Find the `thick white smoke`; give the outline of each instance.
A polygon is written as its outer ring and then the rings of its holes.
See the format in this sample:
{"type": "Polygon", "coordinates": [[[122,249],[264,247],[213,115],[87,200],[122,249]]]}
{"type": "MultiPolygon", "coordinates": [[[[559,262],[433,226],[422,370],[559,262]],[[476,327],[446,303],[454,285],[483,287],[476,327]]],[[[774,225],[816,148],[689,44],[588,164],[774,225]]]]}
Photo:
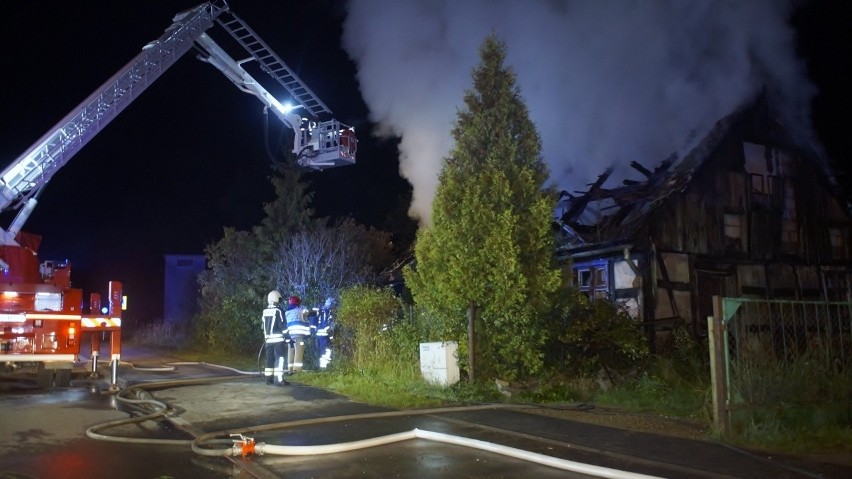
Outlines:
{"type": "Polygon", "coordinates": [[[344,47],[357,65],[360,88],[374,120],[381,125],[381,134],[400,136],[400,172],[415,186],[411,214],[428,225],[440,165],[452,146],[451,129],[465,89],[470,87],[472,69],[479,63],[478,49],[485,37],[494,31],[507,46],[507,63],[516,73],[521,92],[542,138],[544,160],[549,164],[553,184],[570,192],[582,190],[609,166],[616,168],[610,182],[639,175],[626,165],[635,159],[650,169],[673,153],[684,154],[715,122],[756,96],[767,85],[784,107],[787,121],[808,130],[808,106],[814,90],[806,78],[804,66],[796,59],[794,32],[787,22],[791,6],[782,0],[629,1],[565,0],[350,0],[344,31],[344,47]]]}

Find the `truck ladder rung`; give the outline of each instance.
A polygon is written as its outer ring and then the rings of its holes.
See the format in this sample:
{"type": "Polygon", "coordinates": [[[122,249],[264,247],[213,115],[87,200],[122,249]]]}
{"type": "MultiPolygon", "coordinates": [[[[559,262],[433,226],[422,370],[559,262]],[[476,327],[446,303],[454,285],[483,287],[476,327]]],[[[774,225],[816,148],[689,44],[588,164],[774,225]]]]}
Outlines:
{"type": "Polygon", "coordinates": [[[315,117],[322,113],[331,113],[330,109],[308,88],[301,81],[296,74],[289,69],[286,65],[256,34],[253,30],[230,10],[219,15],[216,20],[260,65],[263,70],[282,85],[299,104],[315,117]]]}

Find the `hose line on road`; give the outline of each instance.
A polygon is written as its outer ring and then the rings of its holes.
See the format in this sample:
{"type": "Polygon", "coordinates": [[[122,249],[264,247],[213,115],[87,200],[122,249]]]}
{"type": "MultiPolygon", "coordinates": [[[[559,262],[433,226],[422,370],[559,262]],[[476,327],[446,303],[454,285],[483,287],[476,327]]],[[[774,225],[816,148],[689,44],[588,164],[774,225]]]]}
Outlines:
{"type": "MultiPolygon", "coordinates": [[[[227,366],[203,362],[172,362],[164,363],[160,366],[141,366],[125,361],[119,361],[120,364],[128,366],[137,371],[152,372],[168,372],[175,371],[177,366],[194,365],[207,366],[231,371],[238,374],[255,376],[260,375],[260,372],[254,371],[245,371],[227,366]]],[[[99,361],[99,363],[109,364],[109,361],[99,361]]]]}
{"type": "MultiPolygon", "coordinates": [[[[256,443],[244,434],[317,424],[392,417],[422,415],[501,408],[510,408],[517,409],[519,405],[489,404],[483,405],[425,409],[417,410],[380,412],[308,419],[254,426],[246,428],[209,433],[197,437],[191,444],[192,450],[201,456],[216,457],[247,456],[253,454],[264,455],[309,456],[351,451],[413,439],[422,439],[474,448],[552,467],[612,479],[649,479],[657,477],[586,464],[545,455],[475,439],[418,429],[345,443],[301,446],[287,446],[256,443]],[[203,446],[213,443],[221,444],[227,441],[233,443],[231,447],[214,449],[203,446]]],[[[520,406],[532,408],[536,406],[520,406]]]]}
{"type": "MultiPolygon", "coordinates": [[[[88,438],[104,441],[127,443],[190,446],[194,440],[150,438],[141,438],[107,435],[100,432],[123,425],[145,422],[166,416],[170,409],[167,404],[152,398],[145,398],[135,399],[125,396],[137,391],[145,391],[149,389],[157,389],[225,381],[244,378],[240,376],[234,376],[199,378],[162,381],[138,384],[121,390],[115,396],[117,401],[138,407],[154,408],[152,412],[139,416],[105,422],[91,427],[85,431],[88,438]]],[[[187,364],[205,364],[203,363],[183,363],[187,364]]],[[[218,366],[227,369],[234,369],[223,366],[218,366]]],[[[182,363],[171,363],[179,366],[182,363]]]]}
{"type": "Polygon", "coordinates": [[[307,425],[386,417],[422,415],[507,407],[518,408],[518,405],[506,405],[496,404],[426,409],[410,411],[391,411],[301,420],[254,426],[237,430],[215,432],[201,435],[192,440],[151,438],[137,438],[106,435],[101,431],[119,426],[153,420],[162,417],[171,421],[167,415],[170,409],[167,404],[152,397],[134,399],[126,396],[133,392],[241,379],[247,373],[223,366],[192,362],[188,363],[168,363],[172,366],[202,364],[239,372],[240,376],[170,380],[138,384],[120,391],[116,396],[118,401],[142,408],[153,408],[152,412],[141,416],[105,422],[87,429],[86,434],[90,439],[126,443],[189,446],[196,453],[202,456],[221,457],[246,456],[252,454],[263,454],[294,456],[319,455],[350,451],[414,439],[421,439],[473,448],[560,469],[611,479],[653,479],[657,477],[571,461],[498,444],[459,436],[418,429],[345,443],[304,446],[292,446],[257,443],[243,434],[249,432],[258,432],[307,425]]]}
{"type": "Polygon", "coordinates": [[[415,428],[409,431],[344,443],[317,445],[289,446],[260,443],[255,444],[243,435],[230,435],[239,437],[233,447],[219,450],[209,449],[198,450],[193,443],[193,450],[207,456],[243,456],[254,453],[260,455],[268,454],[290,456],[312,456],[346,452],[415,439],[421,439],[467,447],[494,453],[559,469],[600,477],[614,479],[658,479],[657,476],[648,475],[587,464],[558,458],[511,447],[465,437],[430,431],[415,428]]]}

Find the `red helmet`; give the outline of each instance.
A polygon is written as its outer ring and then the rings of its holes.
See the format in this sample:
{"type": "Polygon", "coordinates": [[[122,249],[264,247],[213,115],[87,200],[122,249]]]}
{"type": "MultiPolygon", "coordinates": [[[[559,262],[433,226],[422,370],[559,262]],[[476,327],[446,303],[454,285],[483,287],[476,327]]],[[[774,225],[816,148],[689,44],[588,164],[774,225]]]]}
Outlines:
{"type": "Polygon", "coordinates": [[[289,305],[300,305],[300,298],[297,296],[290,296],[289,299],[289,305]]]}

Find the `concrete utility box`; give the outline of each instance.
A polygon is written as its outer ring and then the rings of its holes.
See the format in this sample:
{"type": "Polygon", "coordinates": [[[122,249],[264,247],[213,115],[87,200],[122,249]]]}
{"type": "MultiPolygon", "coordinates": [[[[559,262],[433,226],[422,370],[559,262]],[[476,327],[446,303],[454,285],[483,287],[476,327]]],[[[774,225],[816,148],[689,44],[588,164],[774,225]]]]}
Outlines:
{"type": "Polygon", "coordinates": [[[420,343],[420,352],[421,372],[423,376],[428,382],[446,386],[451,385],[459,381],[460,374],[457,357],[458,345],[456,342],[432,342],[430,343],[420,343]]]}

